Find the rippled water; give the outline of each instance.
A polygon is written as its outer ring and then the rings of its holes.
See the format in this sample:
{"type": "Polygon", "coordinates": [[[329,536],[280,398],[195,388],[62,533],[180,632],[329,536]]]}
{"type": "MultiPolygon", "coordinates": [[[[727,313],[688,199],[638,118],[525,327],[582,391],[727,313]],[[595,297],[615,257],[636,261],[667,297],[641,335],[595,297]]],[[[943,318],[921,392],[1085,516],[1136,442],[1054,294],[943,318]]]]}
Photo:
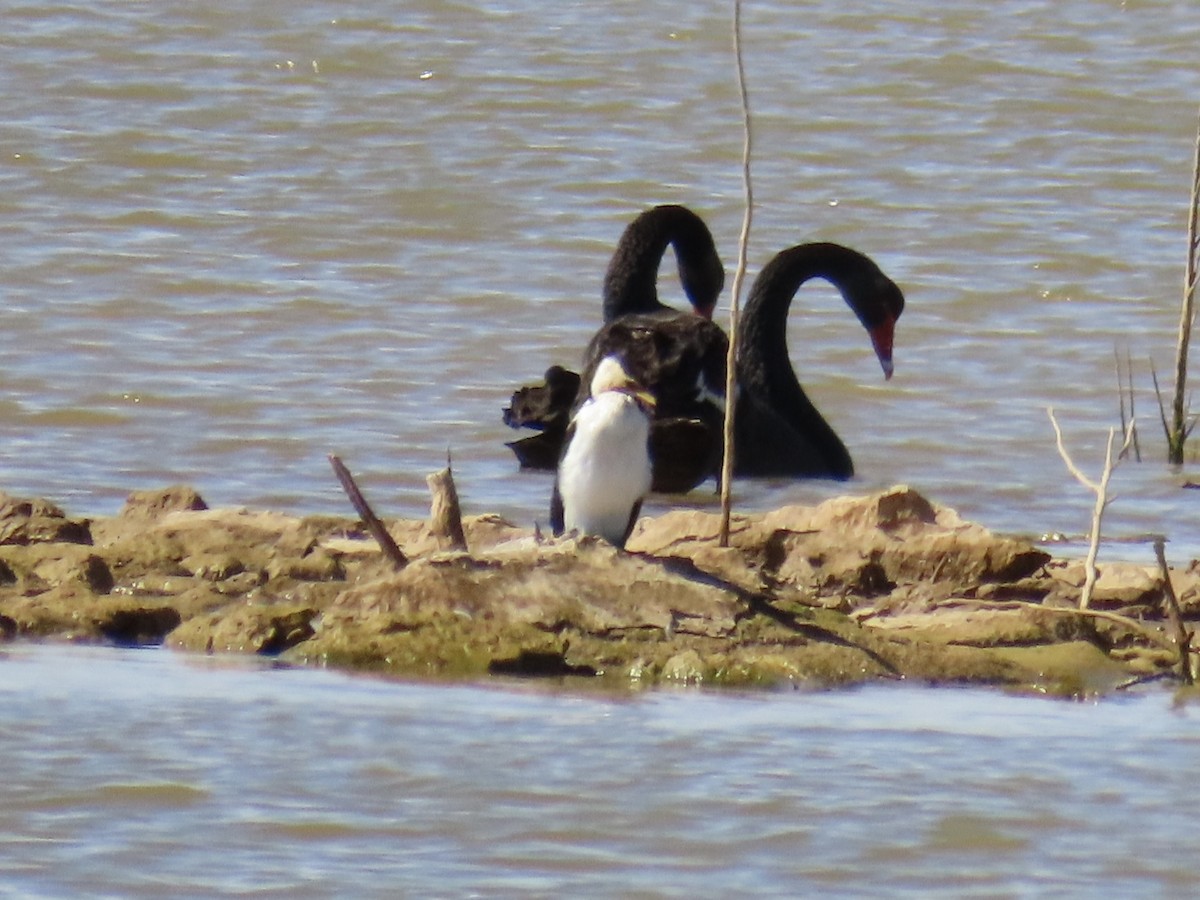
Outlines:
{"type": "MultiPolygon", "coordinates": [[[[599,280],[616,237],[634,213],[656,202],[685,202],[707,216],[732,271],[742,214],[740,114],[731,66],[728,4],[659,3],[652,9],[537,3],[359,4],[35,4],[6,0],[0,161],[3,303],[0,307],[0,488],[49,497],[83,513],[114,512],[128,491],[186,480],[213,502],[307,511],[348,511],[324,456],[339,451],[385,514],[423,515],[426,475],[452,450],[467,511],[499,510],[524,523],[545,515],[548,478],[517,473],[499,414],[510,390],[554,362],[573,362],[599,319],[599,280]]],[[[1146,463],[1118,471],[1111,534],[1167,530],[1176,556],[1200,553],[1194,497],[1164,465],[1147,361],[1171,372],[1184,253],[1183,235],[1200,73],[1194,61],[1200,26],[1191,0],[955,3],[828,2],[746,4],[743,35],[755,122],[756,216],[750,251],[751,275],[776,250],[805,239],[837,239],[871,253],[906,290],[910,304],[898,331],[897,378],[885,385],[861,331],[829,288],[804,288],[791,324],[793,353],[803,379],[857,457],[860,490],[904,481],[998,529],[1081,533],[1091,501],[1060,464],[1043,407],[1056,406],[1080,463],[1094,470],[1116,413],[1114,347],[1133,356],[1146,463]]],[[[746,509],[820,499],[839,485],[746,483],[739,492],[746,509]]]]}
{"type": "MultiPolygon", "coordinates": [[[[577,356],[599,319],[600,276],[624,223],[652,203],[685,202],[707,217],[731,270],[742,216],[740,115],[730,56],[729,4],[423,3],[38,3],[4,0],[0,108],[0,490],[49,497],[82,514],[115,512],[128,491],[189,481],[213,504],[349,512],[324,456],[340,452],[384,515],[423,515],[426,476],[452,451],[466,511],[544,519],[549,479],[516,472],[499,413],[513,387],[577,356]]],[[[1197,729],[1162,696],[1078,707],[980,693],[899,689],[751,697],[687,693],[620,699],[397,684],[170,656],[15,647],[0,662],[0,891],[17,895],[276,896],[507,894],[1060,893],[1174,894],[1190,889],[1197,846],[1185,797],[1197,729]]],[[[860,491],[903,481],[997,529],[1080,533],[1092,502],[1060,464],[1043,407],[1055,405],[1080,464],[1094,471],[1116,414],[1114,348],[1133,357],[1144,462],[1117,470],[1109,534],[1166,530],[1175,562],[1200,554],[1197,496],[1163,465],[1148,360],[1170,379],[1183,268],[1185,215],[1200,85],[1194,0],[763,2],[746,2],[743,34],[755,121],[753,273],[778,249],[808,239],[840,240],[874,256],[910,298],[897,334],[897,376],[885,385],[863,334],[828,287],[804,288],[789,331],[799,375],[856,456],[860,491]]],[[[738,486],[744,509],[818,500],[846,486],[755,482],[738,486]]]]}
{"type": "Polygon", "coordinates": [[[744,696],[683,691],[619,698],[452,686],[420,686],[168,653],[19,646],[4,651],[1,666],[0,894],[7,896],[667,896],[793,896],[820,893],[902,896],[1171,896],[1190,891],[1199,844],[1188,802],[1200,735],[1191,706],[1174,709],[1162,694],[1092,705],[1023,699],[979,691],[887,687],[835,693],[744,696]]]}

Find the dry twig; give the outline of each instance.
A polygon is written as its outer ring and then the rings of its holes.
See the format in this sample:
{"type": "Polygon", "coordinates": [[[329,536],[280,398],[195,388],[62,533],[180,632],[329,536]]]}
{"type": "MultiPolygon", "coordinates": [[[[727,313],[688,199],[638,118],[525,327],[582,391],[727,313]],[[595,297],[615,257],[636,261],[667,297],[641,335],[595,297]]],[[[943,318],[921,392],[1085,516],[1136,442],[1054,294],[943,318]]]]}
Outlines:
{"type": "Polygon", "coordinates": [[[718,540],[719,547],[727,547],[729,543],[734,456],[733,428],[736,400],[736,356],[738,321],[741,291],[747,265],[747,248],[752,219],[753,199],[750,167],[752,148],[751,116],[741,48],[741,0],[734,0],[733,41],[738,83],[743,114],[744,135],[742,169],[745,200],[744,218],[739,241],[738,260],[732,287],[725,399],[725,414],[723,426],[723,457],[721,473],[721,519],[718,540]]]}
{"type": "Polygon", "coordinates": [[[337,455],[330,454],[328,458],[333,469],[354,508],[380,547],[385,556],[390,560],[398,571],[403,569],[409,562],[381,521],[375,514],[358,488],[351,474],[337,455]]]}
{"type": "MultiPolygon", "coordinates": [[[[1114,467],[1113,443],[1116,429],[1110,429],[1106,447],[1105,464],[1099,481],[1095,481],[1087,476],[1076,466],[1065,447],[1061,431],[1052,408],[1046,409],[1055,433],[1057,450],[1073,477],[1096,495],[1089,540],[1089,547],[1085,563],[1085,582],[1080,599],[1080,609],[1088,609],[1098,575],[1096,565],[1100,540],[1103,513],[1112,500],[1108,495],[1108,487],[1114,467]]],[[[1131,442],[1136,422],[1130,420],[1119,454],[1124,454],[1131,442]]]]}
{"type": "MultiPolygon", "coordinates": [[[[1124,434],[1130,430],[1128,423],[1136,419],[1135,396],[1133,385],[1131,358],[1127,347],[1124,363],[1124,371],[1122,367],[1122,361],[1118,350],[1114,346],[1114,355],[1118,389],[1119,411],[1121,426],[1121,433],[1124,434]],[[1128,419],[1126,413],[1126,398],[1128,398],[1128,419]]],[[[1141,463],[1140,446],[1136,428],[1134,428],[1132,446],[1135,461],[1141,463]]],[[[1119,458],[1125,458],[1124,452],[1119,458]]]]}
{"type": "Polygon", "coordinates": [[[1190,657],[1192,634],[1185,628],[1177,596],[1174,590],[1165,554],[1165,540],[1161,535],[1154,538],[1154,549],[1163,579],[1164,609],[1166,617],[1175,635],[1175,644],[1179,657],[1180,675],[1185,684],[1190,685],[1194,683],[1190,657]]]}
{"type": "MultiPolygon", "coordinates": [[[[1175,644],[1159,630],[1131,617],[1108,611],[1079,608],[1069,608],[1040,605],[1033,605],[1034,609],[1049,614],[1068,617],[1084,617],[1107,622],[1121,626],[1160,648],[1168,650],[1174,649],[1175,644]]],[[[995,601],[961,598],[953,598],[935,603],[935,608],[962,608],[970,610],[1015,611],[1027,610],[1032,606],[1028,602],[1007,600],[995,601]]]]}

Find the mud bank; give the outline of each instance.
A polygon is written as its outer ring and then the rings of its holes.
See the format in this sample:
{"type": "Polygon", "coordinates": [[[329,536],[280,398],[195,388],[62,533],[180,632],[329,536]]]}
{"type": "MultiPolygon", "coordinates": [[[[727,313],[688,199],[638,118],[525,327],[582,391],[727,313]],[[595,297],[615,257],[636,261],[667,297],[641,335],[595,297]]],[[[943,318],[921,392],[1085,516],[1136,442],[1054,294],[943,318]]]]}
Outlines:
{"type": "MultiPolygon", "coordinates": [[[[532,531],[488,514],[464,520],[468,551],[451,550],[427,522],[402,520],[385,523],[410,562],[397,570],[354,518],[300,517],[240,509],[209,510],[194,489],[176,487],[132,495],[119,516],[89,520],[72,517],[48,501],[0,496],[0,640],[46,639],[171,647],[200,652],[267,654],[288,661],[437,677],[538,676],[636,687],[665,683],[834,686],[886,679],[982,684],[1067,696],[1092,696],[1177,668],[1177,653],[1161,615],[1163,579],[1156,569],[1127,564],[1104,564],[1090,614],[1077,611],[1083,564],[1054,558],[1023,540],[996,535],[905,488],[735,518],[730,548],[716,547],[717,516],[683,510],[640,521],[625,553],[594,539],[542,540],[532,531]]],[[[1196,563],[1171,575],[1186,620],[1200,616],[1200,576],[1196,563]]]]}

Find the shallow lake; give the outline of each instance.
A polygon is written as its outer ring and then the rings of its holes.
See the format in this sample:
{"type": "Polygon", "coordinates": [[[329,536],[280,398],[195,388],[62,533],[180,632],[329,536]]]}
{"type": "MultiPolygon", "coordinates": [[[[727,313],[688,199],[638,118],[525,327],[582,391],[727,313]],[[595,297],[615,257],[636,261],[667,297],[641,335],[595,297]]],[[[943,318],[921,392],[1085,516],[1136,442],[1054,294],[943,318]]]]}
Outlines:
{"type": "MultiPolygon", "coordinates": [[[[669,2],[647,9],[513,3],[267,5],[7,3],[0,182],[4,301],[0,306],[0,489],[52,498],[80,514],[114,512],[130,490],[190,482],[213,504],[349,512],[325,455],[340,452],[383,514],[421,516],[427,505],[424,477],[452,455],[467,512],[499,511],[524,524],[546,518],[549,478],[518,473],[499,414],[512,389],[556,362],[574,364],[599,320],[599,280],[620,230],[639,211],[658,202],[685,202],[709,220],[732,277],[742,213],[740,110],[731,54],[731,5],[669,2]]],[[[1092,501],[1059,461],[1045,407],[1055,407],[1079,464],[1097,472],[1109,428],[1119,426],[1114,351],[1132,358],[1143,461],[1117,470],[1109,534],[1168,533],[1173,561],[1200,555],[1196,493],[1178,489],[1189,474],[1169,471],[1150,379],[1151,358],[1168,387],[1173,369],[1200,70],[1194,64],[1200,29],[1191,0],[950,3],[747,3],[743,41],[754,126],[755,220],[748,254],[751,277],[775,251],[805,240],[838,240],[871,254],[904,289],[910,302],[897,332],[897,377],[885,384],[864,334],[830,287],[803,287],[788,332],[799,376],[856,456],[858,491],[904,482],[996,529],[1081,534],[1092,501]]],[[[847,485],[744,483],[738,501],[746,510],[821,499],[847,485]]],[[[661,278],[666,299],[681,296],[669,263],[661,278]]],[[[704,489],[685,502],[711,504],[704,489]]]]}
{"type": "Polygon", "coordinates": [[[909,896],[1170,896],[1191,890],[1199,847],[1189,803],[1200,735],[1193,706],[1176,707],[1161,690],[1095,705],[1012,697],[991,691],[892,686],[823,693],[735,694],[680,690],[619,697],[559,693],[533,686],[418,685],[155,650],[129,651],[21,645],[0,650],[0,759],[0,883],[11,896],[279,897],[510,896],[789,896],[822,894],[909,896]]]}
{"type": "MultiPolygon", "coordinates": [[[[620,229],[640,210],[663,201],[689,204],[709,221],[731,274],[743,212],[740,111],[730,49],[730,4],[426,3],[38,3],[2,0],[4,77],[0,100],[0,491],[51,498],[77,515],[114,513],[130,491],[188,482],[212,504],[349,514],[325,455],[340,453],[382,515],[424,516],[427,475],[452,454],[465,510],[545,521],[550,480],[517,471],[499,414],[512,389],[555,363],[574,364],[600,318],[599,283],[620,229]]],[[[825,694],[578,696],[516,686],[422,686],[170,654],[16,646],[0,655],[0,891],[22,896],[708,895],[809,893],[1163,896],[1191,889],[1198,846],[1189,805],[1196,715],[1159,691],[1093,706],[902,686],[825,694]]],[[[1118,412],[1114,355],[1131,358],[1143,462],[1117,469],[1108,534],[1168,533],[1173,563],[1200,556],[1195,466],[1167,469],[1149,367],[1171,383],[1200,78],[1195,0],[763,2],[746,3],[743,34],[755,140],[750,277],[779,249],[807,240],[838,240],[870,254],[907,292],[892,381],[885,383],[863,332],[828,286],[804,286],[788,331],[799,376],[856,457],[853,483],[741,483],[739,508],[761,509],[904,482],[996,530],[1080,534],[1093,502],[1059,461],[1045,407],[1055,407],[1078,463],[1095,473],[1118,412]]],[[[708,490],[647,505],[714,503],[708,490]]],[[[662,295],[681,296],[668,263],[662,295]]]]}

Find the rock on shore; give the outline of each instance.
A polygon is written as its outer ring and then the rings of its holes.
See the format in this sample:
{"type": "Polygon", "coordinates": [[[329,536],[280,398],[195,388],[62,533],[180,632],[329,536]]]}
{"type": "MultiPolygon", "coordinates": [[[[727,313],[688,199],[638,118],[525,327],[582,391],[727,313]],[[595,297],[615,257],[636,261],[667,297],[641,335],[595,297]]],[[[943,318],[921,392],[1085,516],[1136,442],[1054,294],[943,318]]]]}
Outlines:
{"type": "MultiPolygon", "coordinates": [[[[1082,564],[1054,559],[1024,540],[995,535],[906,488],[734,518],[729,548],[717,547],[718,518],[709,512],[677,511],[640,521],[624,553],[595,538],[548,540],[493,515],[468,517],[463,524],[469,551],[455,550],[423,521],[390,521],[387,528],[410,561],[400,570],[386,560],[356,519],[327,516],[299,517],[239,509],[209,510],[194,489],[174,487],[131,495],[119,516],[77,519],[47,501],[0,496],[0,640],[40,638],[273,655],[289,661],[438,677],[543,676],[621,686],[666,683],[823,686],[902,678],[931,683],[983,683],[1068,696],[1102,694],[1131,679],[1173,671],[1178,656],[1160,618],[1162,579],[1158,571],[1128,564],[1103,565],[1091,614],[1077,611],[1082,564]]],[[[1186,618],[1200,613],[1200,577],[1193,567],[1171,575],[1186,618]]]]}

